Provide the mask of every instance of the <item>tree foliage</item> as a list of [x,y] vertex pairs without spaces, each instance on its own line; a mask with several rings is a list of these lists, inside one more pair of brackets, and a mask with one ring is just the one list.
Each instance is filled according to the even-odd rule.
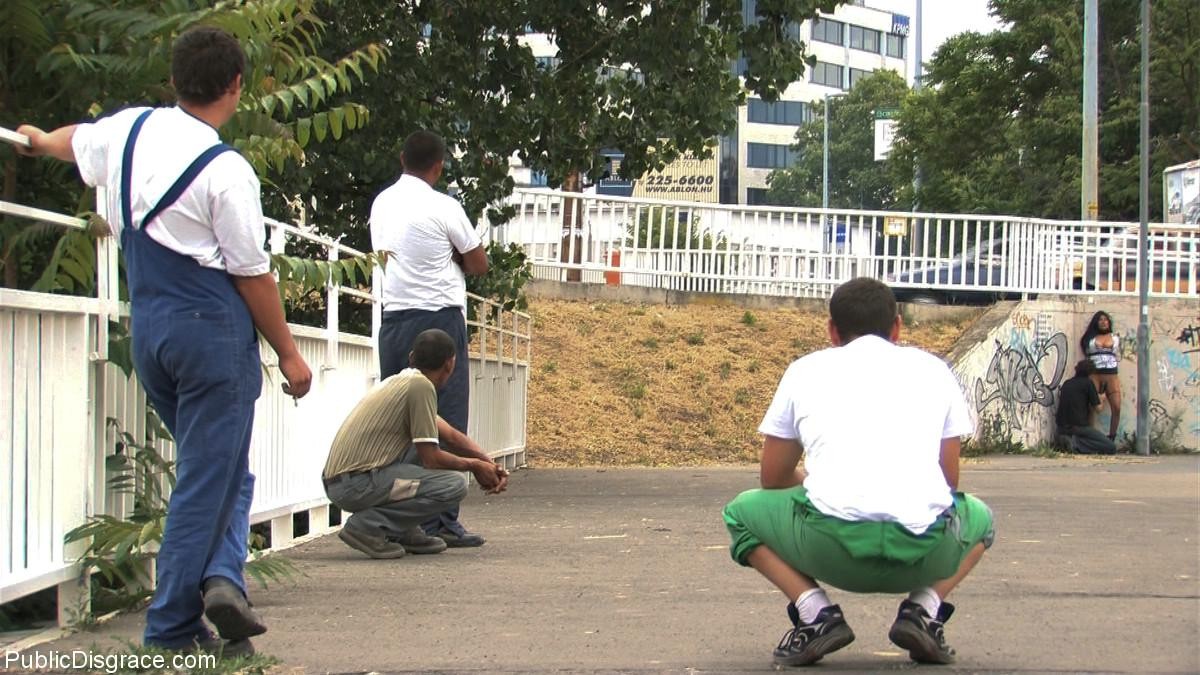
[[[902,201],[910,200],[914,161],[919,157],[923,183],[916,197],[921,210],[1076,218],[1080,216],[1083,3],[1072,0],[991,0],[992,13],[1007,24],[1009,29],[988,34],[964,33],[945,42],[928,66],[927,88],[907,99],[900,117],[898,139],[889,166]],[[1140,18],[1138,2],[1100,0],[1099,100],[1100,218],[1114,220],[1138,219]],[[1150,210],[1153,219],[1161,213],[1161,172],[1166,166],[1200,157],[1200,6],[1193,0],[1158,0],[1152,4],[1150,84],[1151,127]]]
[[[169,80],[170,50],[175,36],[193,25],[216,25],[229,31],[244,45],[249,61],[238,115],[221,130],[224,139],[239,149],[267,184],[290,162],[301,163],[308,143],[341,136],[368,123],[369,109],[346,96],[355,86],[362,85],[387,56],[382,44],[361,41],[330,57],[316,53],[326,28],[314,11],[317,0],[235,0],[213,3],[196,0],[126,0],[55,2],[6,0],[0,14],[0,123],[11,128],[27,121],[49,129],[132,105],[162,105],[173,101]],[[10,149],[3,150],[3,199],[65,212],[86,213],[92,203],[68,165],[48,160],[19,159]],[[5,286],[26,286],[45,274],[38,264],[60,233],[9,219],[0,224]]]
[[[874,160],[874,123],[876,110],[899,107],[909,92],[902,76],[892,71],[880,70],[858,81],[847,96],[829,99],[829,203],[831,208],[888,209],[896,207],[897,203],[891,177],[883,162]],[[824,101],[820,99],[811,102],[812,118],[797,131],[797,161],[792,167],[772,172],[768,179],[770,188],[768,197],[773,204],[812,207],[822,204],[824,124]]]
[[[445,178],[459,186],[467,212],[476,216],[512,190],[508,164],[514,156],[558,185],[576,170],[595,179],[605,167],[599,150],[618,147],[626,154],[621,171],[634,176],[671,160],[686,149],[703,154],[712,138],[731,129],[744,91],[731,65],[746,54],[745,85],[770,101],[806,68],[805,44],[795,39],[788,26],[838,4],[831,0],[761,0],[758,16],[746,25],[739,1],[645,0],[596,0],[562,3],[517,0],[503,3],[394,3],[377,0],[345,0],[318,8],[329,27],[323,49],[336,53],[362,40],[388,44],[392,55],[369,87],[355,93],[373,112],[372,123],[363,132],[335,145],[318,144],[305,166],[289,170],[283,193],[303,195],[320,228],[361,249],[367,246],[366,222],[372,198],[399,174],[399,149],[405,135],[419,128],[433,129],[446,139],[451,154]],[[529,45],[535,40],[552,40],[558,51],[553,59],[536,59]]]

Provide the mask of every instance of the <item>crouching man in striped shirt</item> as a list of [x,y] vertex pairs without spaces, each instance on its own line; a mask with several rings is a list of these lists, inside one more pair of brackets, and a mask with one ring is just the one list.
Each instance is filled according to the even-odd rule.
[[[338,535],[346,544],[372,558],[400,558],[407,554],[438,554],[448,547],[442,539],[427,535],[420,526],[426,519],[460,503],[467,493],[467,476],[462,472],[470,472],[487,494],[497,494],[506,490],[509,473],[493,461],[475,442],[437,416],[437,390],[449,379],[456,366],[456,344],[446,332],[432,328],[417,335],[410,356],[410,367],[382,381],[363,398],[347,417],[335,437],[322,475],[326,493],[335,506],[352,513]],[[455,452],[442,451],[439,442]]]

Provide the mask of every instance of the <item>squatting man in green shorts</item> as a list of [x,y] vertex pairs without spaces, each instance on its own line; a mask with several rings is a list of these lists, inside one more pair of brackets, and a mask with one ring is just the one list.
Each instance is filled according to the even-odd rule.
[[[378,383],[348,415],[335,437],[322,475],[326,492],[333,505],[354,514],[345,521],[339,535],[346,544],[372,558],[399,558],[409,553],[430,554],[443,552],[447,546],[441,538],[426,535],[420,523],[460,503],[467,493],[467,477],[463,472],[470,472],[488,495],[505,491],[509,473],[493,461],[471,438],[456,430],[437,415],[437,389],[447,381],[456,367],[456,344],[445,331],[429,329],[416,336],[410,356],[410,367]],[[439,441],[457,454],[440,449]]]
[[940,359],[916,348],[897,346],[901,324],[892,290],[876,280],[859,277],[840,286],[830,300],[829,334],[834,347],[803,356],[788,367],[759,429],[764,435],[760,475],[762,488],[744,492],[725,507],[724,518],[732,539],[731,554],[737,563],[753,567],[789,597],[788,614],[793,624],[774,652],[775,663],[790,666],[808,665],[852,642],[855,637],[838,605],[833,604],[817,582],[858,593],[906,593],[888,638],[920,663],[951,663],[955,653],[945,642],[943,628],[955,608],[943,599],[971,570],[994,540],[992,513],[982,501],[958,491],[960,438],[973,432],[973,424],[955,376]]

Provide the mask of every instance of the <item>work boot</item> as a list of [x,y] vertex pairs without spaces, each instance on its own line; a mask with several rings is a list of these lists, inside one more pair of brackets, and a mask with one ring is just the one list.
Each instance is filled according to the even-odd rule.
[[365,554],[369,557],[377,559],[389,559],[400,558],[407,554],[404,547],[397,543],[389,541],[383,534],[369,534],[354,529],[344,524],[338,535],[341,540],[349,546]]
[[470,533],[464,530],[460,533],[456,533],[447,529],[443,529],[437,532],[435,536],[445,541],[446,545],[450,547],[475,547],[482,546],[486,541],[481,535]]
[[443,552],[447,547],[447,542],[438,537],[428,535],[418,526],[412,526],[403,535],[387,537],[389,542],[402,546],[410,554],[435,554]]
[[774,663],[785,666],[803,666],[817,662],[825,655],[847,646],[855,639],[855,635],[848,625],[838,605],[831,605],[822,609],[812,623],[804,623],[800,621],[798,612],[793,603],[788,603],[788,614],[794,624],[794,628],[785,633],[774,653]]
[[230,580],[220,576],[213,576],[204,582],[203,602],[205,615],[217,629],[222,638],[232,641],[243,641],[248,638],[267,632],[267,627],[250,607],[243,591]]
[[936,618],[932,618],[922,606],[905,599],[900,605],[898,615],[889,632],[889,639],[898,646],[908,651],[911,659],[920,663],[941,664],[954,663],[956,651],[945,643],[944,626],[954,611],[954,605],[943,601],[938,610]]

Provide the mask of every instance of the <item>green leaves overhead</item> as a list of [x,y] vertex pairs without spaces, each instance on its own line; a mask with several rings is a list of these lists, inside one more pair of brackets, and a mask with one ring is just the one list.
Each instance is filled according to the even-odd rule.
[[277,273],[280,292],[284,299],[295,299],[303,297],[311,293],[324,291],[329,285],[369,288],[372,271],[375,267],[385,265],[389,254],[383,251],[330,261],[279,254],[272,254],[272,271]]
[[[448,141],[447,181],[457,183],[466,211],[476,217],[511,192],[510,159],[516,158],[557,185],[575,171],[595,180],[606,167],[598,151],[614,147],[626,153],[621,170],[634,176],[663,164],[689,149],[704,154],[713,138],[730,131],[736,123],[736,106],[746,95],[733,65],[741,62],[748,87],[769,98],[804,73],[806,52],[795,27],[820,9],[832,9],[831,0],[760,0],[758,16],[743,17],[743,3],[731,0],[703,3],[686,0],[613,1],[551,3],[529,0],[495,3],[397,3],[380,0],[344,0],[317,6],[326,28],[320,54],[331,59],[367,43],[388,45],[388,58],[365,86],[354,89],[353,98],[371,110],[373,124],[337,142],[337,125],[331,116],[322,137],[317,117],[296,127],[297,140],[307,140],[305,166],[289,168],[278,182],[283,195],[304,194],[321,223],[338,223],[329,232],[359,250],[369,247],[366,223],[372,199],[400,173],[399,150],[406,135],[419,128],[433,129]],[[558,50],[555,58],[535,58],[531,45],[552,42]],[[271,211],[283,208],[287,198],[280,197]],[[505,216],[498,208],[491,214],[496,222]]]

